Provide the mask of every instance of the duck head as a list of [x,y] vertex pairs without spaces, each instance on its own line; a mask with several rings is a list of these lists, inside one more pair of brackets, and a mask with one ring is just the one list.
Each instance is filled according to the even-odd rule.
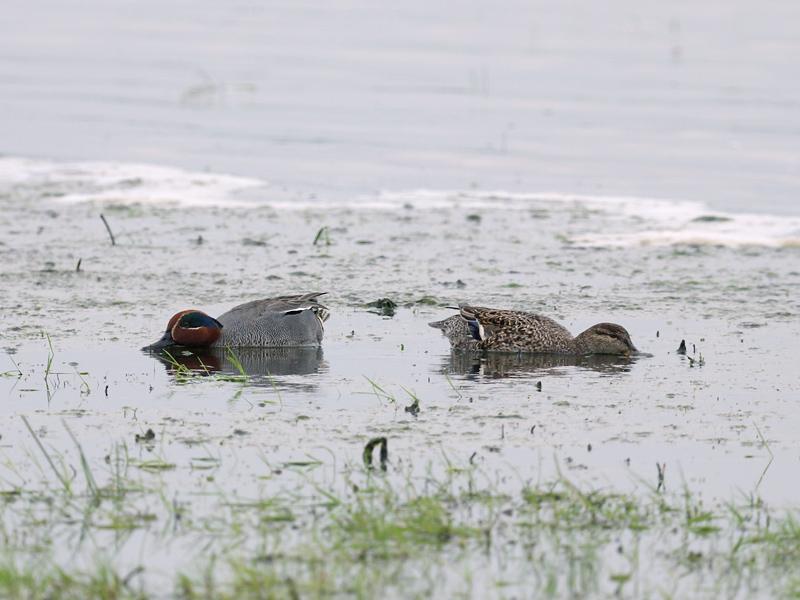
[[198,347],[206,347],[211,345],[221,336],[222,323],[199,310],[189,309],[177,313],[171,318],[161,339],[146,348],[148,350],[155,350],[175,345]]
[[611,323],[598,323],[575,337],[575,344],[580,354],[597,354],[629,356],[639,353],[633,344],[629,334],[625,328],[619,325]]

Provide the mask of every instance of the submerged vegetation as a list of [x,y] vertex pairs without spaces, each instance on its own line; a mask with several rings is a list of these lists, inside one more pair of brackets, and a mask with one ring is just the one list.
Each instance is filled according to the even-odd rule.
[[241,383],[247,383],[250,378],[237,355],[232,348],[226,346],[224,350],[224,357],[236,372],[230,373],[219,372],[219,368],[203,363],[203,357],[189,350],[182,349],[162,350],[157,356],[170,367],[174,374],[177,383],[187,383],[194,380],[198,377],[210,377],[217,381],[221,381]]

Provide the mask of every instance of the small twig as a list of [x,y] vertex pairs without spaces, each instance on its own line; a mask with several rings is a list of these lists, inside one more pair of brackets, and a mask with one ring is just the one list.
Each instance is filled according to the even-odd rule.
[[44,375],[45,382],[46,382],[50,374],[54,357],[54,352],[51,339],[47,332],[43,332],[48,342],[49,350],[47,362]]
[[754,421],[753,424],[757,432],[759,438],[763,445],[767,450],[769,454],[771,459],[775,457],[774,456],[767,441],[763,435],[760,429]]
[[18,373],[18,377],[22,377],[23,374],[18,364],[17,363],[7,351],[7,356],[14,366],[17,373]]
[[76,270],[75,268],[76,272],[80,272],[82,260],[82,258],[78,258],[80,259],[77,261]]
[[[80,378],[81,382],[81,394],[83,394],[85,388],[85,392],[88,396],[91,392],[91,388],[86,380],[83,376],[77,369],[78,368],[74,367],[73,368],[76,374]],[[107,388],[109,386],[106,386],[106,390]],[[107,392],[106,395],[107,397]]]
[[327,247],[331,245],[328,227],[324,226],[319,229],[313,241],[312,245],[316,246],[320,243],[324,242]]
[[100,213],[100,217],[104,224],[110,237],[112,247],[116,245],[115,240],[115,238],[111,229],[104,215]]
[[666,463],[656,463],[658,480],[656,491],[658,492],[664,489],[664,480],[666,467]]
[[455,392],[458,396],[459,400],[463,398],[463,394],[462,394],[453,382],[447,373],[443,373],[446,380],[450,386]]
[[755,488],[757,490],[761,484],[774,459],[774,455],[771,450],[769,445],[763,435],[757,424],[754,421],[753,424],[757,432],[763,446],[768,451],[770,458],[767,464],[761,474]]

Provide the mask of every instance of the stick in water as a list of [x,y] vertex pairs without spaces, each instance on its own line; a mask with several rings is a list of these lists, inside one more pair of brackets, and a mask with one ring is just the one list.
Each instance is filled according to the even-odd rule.
[[112,246],[115,246],[115,238],[111,229],[104,215],[100,213],[100,217],[104,224],[110,237],[111,242]]

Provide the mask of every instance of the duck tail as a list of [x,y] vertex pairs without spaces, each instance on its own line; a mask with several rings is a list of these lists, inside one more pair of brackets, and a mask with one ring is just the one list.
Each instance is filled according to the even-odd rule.
[[327,294],[327,292],[312,292],[298,296],[290,297],[286,297],[292,307],[282,312],[284,316],[299,314],[308,310],[313,311],[322,324],[329,318],[330,312],[327,306],[321,304],[317,301],[317,297]]
[[329,316],[330,316],[330,312],[328,308],[322,305],[318,305],[312,308],[321,323],[323,323],[328,320]]
[[305,302],[316,301],[317,298],[328,293],[329,292],[312,292],[304,294],[297,297],[297,301],[301,302]]

